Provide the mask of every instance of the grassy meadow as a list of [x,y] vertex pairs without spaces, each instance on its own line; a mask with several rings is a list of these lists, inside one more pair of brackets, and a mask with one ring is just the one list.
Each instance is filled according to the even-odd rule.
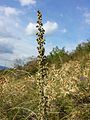
[[[48,76],[46,80],[47,80],[47,87],[48,103],[49,107],[48,116],[48,120],[90,120],[90,42],[88,41],[87,43],[83,43],[77,46],[76,50],[72,52],[69,53],[64,50],[66,49],[60,49],[57,47],[53,49],[51,53],[47,56],[48,66]],[[0,120],[38,120],[38,110],[39,100],[37,83],[38,73],[38,68],[37,61],[36,59],[27,63],[26,65],[22,66],[18,66],[17,68],[2,70],[0,72]]]

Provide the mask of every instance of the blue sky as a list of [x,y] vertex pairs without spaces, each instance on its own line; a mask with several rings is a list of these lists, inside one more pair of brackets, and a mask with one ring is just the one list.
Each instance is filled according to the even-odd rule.
[[0,0],[0,65],[12,66],[15,59],[20,59],[18,58],[24,59],[33,56],[37,56],[37,46],[35,33],[36,31],[36,27],[35,29],[37,18],[37,12],[36,12],[38,9],[42,11],[43,17],[44,28],[46,32],[45,36],[46,40],[46,46],[45,44],[46,50],[46,54],[47,54],[51,51],[53,47],[57,46],[60,48],[65,47],[68,51],[74,50],[77,45],[82,42],[87,41],[90,37],[90,0]]

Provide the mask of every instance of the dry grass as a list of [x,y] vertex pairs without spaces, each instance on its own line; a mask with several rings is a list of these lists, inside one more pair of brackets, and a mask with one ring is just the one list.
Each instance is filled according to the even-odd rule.
[[[89,94],[90,88],[90,60],[86,61],[88,62],[80,61],[69,61],[69,63],[64,63],[61,69],[55,69],[54,65],[49,69],[48,80],[48,86],[47,93],[49,97],[49,105],[50,109],[49,114],[49,119],[52,120],[79,120],[89,120],[90,118],[89,112],[90,110],[90,92]],[[9,72],[2,72],[1,75],[2,73],[0,80],[0,93],[1,91],[0,98],[0,120],[32,120],[37,118],[38,110],[38,103],[39,105],[38,97],[37,82],[36,84],[37,75],[31,76],[27,74],[25,75],[21,74],[22,72],[22,70],[20,74],[22,75],[16,74],[19,72],[15,72],[15,70],[12,71],[14,72],[7,71]]]

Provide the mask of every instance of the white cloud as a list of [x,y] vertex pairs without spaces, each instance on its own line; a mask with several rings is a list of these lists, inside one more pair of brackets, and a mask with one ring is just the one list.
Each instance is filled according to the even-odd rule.
[[87,8],[82,8],[78,6],[75,8],[80,11],[81,11],[82,15],[84,18],[84,22],[89,25],[90,25],[90,10]]
[[15,24],[16,29],[17,28],[19,27],[19,23],[17,21]]
[[27,35],[35,35],[35,34],[37,30],[36,29],[36,23],[31,23],[31,22],[27,25],[26,30]]
[[22,36],[22,40],[19,40],[14,38],[4,37],[0,37],[0,59],[1,57],[0,61],[0,65],[12,66],[15,59],[17,59],[22,58],[20,59],[25,58],[27,58],[32,56],[33,55],[37,55],[37,47],[35,47],[36,45],[36,41],[31,42],[33,41],[29,40],[31,41],[25,40],[24,39]]
[[[52,22],[48,21],[43,25],[43,27],[45,30],[45,34],[51,34],[57,30],[58,28],[58,24],[56,22]],[[36,31],[37,31],[36,27],[36,23],[32,23],[30,22],[27,26],[25,32],[26,30],[27,35],[35,35]]]
[[83,9],[79,6],[77,6],[76,8],[77,10],[81,10]]
[[12,7],[4,7],[0,6],[0,13],[1,13],[7,16],[16,15],[17,15],[21,12]]
[[86,12],[83,14],[85,18],[85,22],[89,25],[90,25],[90,12]]
[[63,17],[64,16],[62,12],[60,15],[60,17]]
[[67,29],[65,28],[61,30],[62,33],[66,33],[67,31]]
[[19,16],[16,16],[18,15],[13,16],[9,14],[8,18],[7,15],[3,14],[0,14],[0,36],[8,37],[9,35],[9,37],[12,36],[10,37],[17,36],[21,33],[18,32],[21,31],[20,28],[21,30],[20,26],[21,28],[20,24],[20,20]]
[[[15,9],[16,11],[11,12],[8,10],[10,12],[7,12],[6,8],[11,8],[9,7],[0,7],[0,59],[1,57],[0,61],[0,65],[12,66],[13,64],[13,60],[17,58],[17,59],[19,58],[26,57],[26,58],[33,55],[36,55],[35,46],[36,40],[35,42],[30,40],[30,41],[28,40],[28,36],[26,36],[24,29],[25,29],[23,25],[21,27],[22,22],[20,17],[19,10]],[[30,38],[29,39],[33,39],[32,37]]]
[[6,53],[11,54],[13,54],[13,48],[14,50],[13,46],[12,46],[9,44],[0,44],[0,54],[8,54]]
[[55,22],[53,22],[47,21],[44,25],[44,27],[46,34],[50,34],[57,30],[58,26],[59,25]]
[[20,2],[22,6],[24,6],[32,4],[32,5],[36,3],[36,0],[19,0],[19,2]]

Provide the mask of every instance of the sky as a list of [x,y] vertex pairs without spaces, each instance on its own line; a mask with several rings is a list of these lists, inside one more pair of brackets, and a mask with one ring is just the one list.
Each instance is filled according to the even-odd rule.
[[34,56],[34,57],[38,55],[37,49],[36,34],[35,36],[36,31],[37,11],[38,10],[42,11],[43,19],[43,26],[45,30],[45,34],[46,44],[45,46],[46,50],[46,54],[50,53],[54,47],[58,46],[60,48],[65,47],[66,50],[70,51],[74,50],[76,46],[80,43],[85,42],[89,39],[90,39],[90,0],[0,0],[0,65],[8,66],[9,67],[13,66],[13,62],[17,59],[25,59]]

